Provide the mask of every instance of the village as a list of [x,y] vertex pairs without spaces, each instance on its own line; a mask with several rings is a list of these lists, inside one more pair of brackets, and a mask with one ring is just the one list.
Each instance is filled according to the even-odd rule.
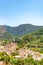
[[17,51],[18,55],[15,55],[14,58],[24,58],[24,59],[28,57],[29,56],[33,56],[31,57],[35,60],[41,61],[39,60],[43,59],[43,54],[42,54],[38,52],[33,51],[30,49],[29,49],[26,47],[21,48],[17,50],[18,46],[16,43],[12,42],[9,42],[11,43],[4,45],[6,46],[0,46],[0,52],[6,52],[10,57],[12,53],[13,52]]

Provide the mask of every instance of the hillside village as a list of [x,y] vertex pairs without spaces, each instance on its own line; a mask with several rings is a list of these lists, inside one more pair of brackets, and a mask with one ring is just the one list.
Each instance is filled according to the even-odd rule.
[[24,58],[24,59],[28,57],[29,55],[32,56],[33,59],[36,60],[41,60],[43,58],[43,54],[42,54],[38,52],[32,51],[33,50],[26,48],[28,47],[19,48],[21,49],[15,50],[19,47],[18,46],[16,43],[11,42],[11,43],[5,45],[7,46],[0,46],[0,52],[6,52],[10,57],[12,53],[13,52],[17,51],[18,53],[18,55],[13,56],[16,58]]

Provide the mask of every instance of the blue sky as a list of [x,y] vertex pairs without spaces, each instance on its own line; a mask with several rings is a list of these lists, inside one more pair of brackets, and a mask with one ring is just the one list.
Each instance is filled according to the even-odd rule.
[[43,25],[43,0],[0,0],[0,24],[5,25],[16,26],[21,24],[25,24],[28,23],[29,24],[30,23],[34,25]]

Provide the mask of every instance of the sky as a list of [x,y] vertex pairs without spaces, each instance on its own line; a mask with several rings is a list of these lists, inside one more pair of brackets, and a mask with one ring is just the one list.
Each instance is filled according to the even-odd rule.
[[43,0],[0,0],[0,24],[3,25],[16,26],[20,25],[21,24],[28,24],[39,25],[43,25]]

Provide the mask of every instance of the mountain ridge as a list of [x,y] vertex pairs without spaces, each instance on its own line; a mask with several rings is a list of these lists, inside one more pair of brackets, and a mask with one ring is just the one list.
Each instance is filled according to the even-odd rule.
[[[20,36],[33,32],[38,30],[42,28],[43,28],[43,26],[38,26],[30,24],[21,24],[21,25],[14,27],[9,26],[5,25],[0,25],[0,35],[3,35],[2,37],[5,36],[5,37],[8,35],[10,39],[10,35],[11,37],[14,36]],[[6,32],[6,36],[5,35]],[[3,31],[4,31],[4,32],[3,33]],[[1,36],[0,37],[1,39]]]

